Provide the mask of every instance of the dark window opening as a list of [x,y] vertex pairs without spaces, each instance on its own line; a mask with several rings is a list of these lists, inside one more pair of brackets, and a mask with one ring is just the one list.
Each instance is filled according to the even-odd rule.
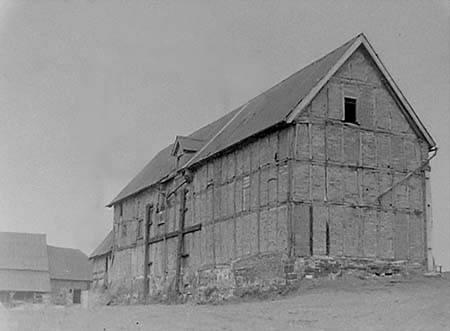
[[75,289],[73,292],[73,304],[81,304],[81,289]]
[[143,234],[143,220],[141,219],[139,221],[138,219],[137,235],[137,239],[142,238]]
[[148,241],[150,237],[150,228],[152,224],[153,210],[153,206],[151,205],[147,205],[146,210],[146,218],[145,237],[147,241]]
[[357,104],[357,100],[354,98],[345,97],[344,100],[344,122],[358,124],[357,121],[356,114]]
[[119,216],[121,216],[122,218],[123,214],[123,206],[121,202],[118,207],[119,209]]
[[127,226],[126,224],[122,224],[122,228],[121,237],[124,238],[127,236]]

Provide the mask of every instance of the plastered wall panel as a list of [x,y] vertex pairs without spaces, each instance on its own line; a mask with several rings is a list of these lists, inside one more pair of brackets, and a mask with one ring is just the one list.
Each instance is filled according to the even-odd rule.
[[389,211],[380,211],[378,214],[379,233],[380,233],[379,237],[378,256],[379,257],[387,259],[394,259],[393,240],[393,221],[394,215]]
[[344,206],[330,205],[329,208],[329,218],[330,240],[330,255],[335,256],[344,256],[344,237],[345,233],[344,222]]
[[409,243],[408,241],[409,219],[409,215],[399,212],[395,214],[394,223],[394,236],[393,240],[394,246],[394,253],[395,259],[400,260],[404,260],[408,258]]
[[[288,130],[283,130],[279,132],[278,133],[278,152],[279,160],[283,160],[287,158],[288,156],[288,152],[289,148],[288,143]],[[305,144],[306,142],[307,141],[303,141],[302,144]]]
[[329,104],[328,117],[333,119],[340,120],[344,117],[343,116],[342,92],[340,84],[335,83],[332,83],[328,84],[328,94]]
[[375,258],[377,255],[378,230],[377,223],[376,210],[364,208],[362,211],[362,215],[364,224],[363,241],[363,253],[365,257]]
[[403,148],[403,139],[400,137],[395,136],[391,136],[391,162],[392,166],[396,169],[401,170],[405,169],[406,162],[404,153]]
[[312,165],[311,167],[312,179],[312,199],[314,200],[323,201],[325,196],[325,170],[323,166],[316,165]]
[[350,165],[355,165],[359,163],[360,148],[360,144],[359,139],[360,139],[358,130],[354,128],[344,127],[343,130],[343,158],[344,158],[343,162]]
[[295,245],[295,252],[296,256],[309,256],[310,252],[309,248],[310,234],[310,222],[309,215],[310,205],[304,204],[299,205],[295,205],[293,213],[293,228],[295,240],[294,247]]
[[281,205],[283,206],[278,207],[277,214],[277,250],[280,251],[287,251],[287,241],[288,237],[287,232],[287,222],[288,218],[287,217],[288,209],[286,205]]
[[288,175],[288,166],[287,164],[285,165],[279,166],[279,172],[278,176],[279,180],[278,191],[278,200],[279,202],[283,202],[287,201],[288,195],[289,184],[288,181],[289,180]]
[[342,135],[342,130],[343,130],[341,126],[331,125],[326,126],[327,138],[327,156],[328,160],[338,162],[342,162],[342,140],[343,142]]
[[311,127],[311,133],[312,151],[312,155],[314,160],[324,160],[325,158],[325,129],[323,125],[313,124]]
[[376,150],[375,137],[374,133],[370,132],[361,132],[360,135],[361,139],[362,153],[362,164],[366,166],[372,167],[376,167],[377,163],[377,158],[376,160],[377,155]]
[[363,127],[373,128],[374,118],[374,87],[367,85],[360,85],[360,94],[358,112],[358,116],[359,122]]
[[380,129],[389,130],[390,128],[391,116],[389,108],[390,107],[389,102],[390,97],[387,91],[383,89],[376,89],[375,96],[376,101],[375,114],[375,118],[376,128]]
[[[350,168],[345,167],[341,169],[342,179],[343,183],[343,187],[341,187],[341,195],[343,195],[343,200],[348,203],[357,204],[359,200],[358,181],[358,177],[357,170]],[[344,189],[342,193],[342,188]]]
[[406,168],[410,171],[412,171],[419,167],[421,162],[420,155],[420,153],[416,153],[420,150],[419,149],[418,145],[416,148],[417,143],[414,140],[406,139],[404,141],[404,148],[403,148],[405,156],[406,162]]
[[359,233],[360,229],[359,228],[360,224],[359,215],[359,211],[357,208],[347,207],[343,207],[343,219],[345,232],[344,237],[344,255],[354,257],[358,256],[358,249]]
[[310,148],[309,125],[307,124],[297,124],[297,133],[296,154],[296,158],[301,159],[309,159],[310,155]]
[[298,162],[295,162],[293,169],[293,182],[294,198],[296,201],[300,201],[309,200],[310,194],[309,190],[310,186],[310,165]]
[[424,239],[424,226],[423,215],[420,213],[411,213],[410,216],[409,231],[408,235],[409,243],[409,258],[415,261],[424,261],[425,242]]
[[328,97],[327,93],[328,89],[324,88],[319,91],[319,92],[313,100],[312,99],[311,106],[311,110],[313,115],[317,117],[325,117],[327,113],[328,103]]
[[328,216],[328,212],[326,206],[314,206],[313,209],[313,249],[314,255],[326,255],[326,225]]
[[377,166],[381,168],[390,168],[391,166],[391,147],[390,143],[391,143],[389,135],[385,134],[377,134],[376,137],[377,160]]
[[345,179],[343,175],[343,170],[341,167],[331,166],[327,168],[327,174],[328,174],[327,178],[328,186],[327,184],[328,192],[328,200],[336,202],[342,202],[345,196],[343,193],[343,189],[345,186]]

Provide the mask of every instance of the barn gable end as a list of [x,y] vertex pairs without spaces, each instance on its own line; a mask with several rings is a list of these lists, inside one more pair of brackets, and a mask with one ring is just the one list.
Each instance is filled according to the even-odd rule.
[[[293,224],[296,256],[320,255],[342,257],[408,260],[424,265],[426,257],[426,233],[424,223],[426,213],[423,186],[425,182],[425,169],[420,167],[427,163],[430,146],[395,94],[363,45],[361,45],[342,65],[294,120],[296,124],[296,145],[293,184],[294,213]],[[356,123],[344,122],[345,97],[356,100]]]

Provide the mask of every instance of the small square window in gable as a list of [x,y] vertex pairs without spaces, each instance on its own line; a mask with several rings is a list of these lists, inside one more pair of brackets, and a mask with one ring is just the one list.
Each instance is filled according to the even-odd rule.
[[344,97],[344,117],[343,121],[347,123],[349,123],[358,124],[357,119],[357,99],[355,98],[348,97]]

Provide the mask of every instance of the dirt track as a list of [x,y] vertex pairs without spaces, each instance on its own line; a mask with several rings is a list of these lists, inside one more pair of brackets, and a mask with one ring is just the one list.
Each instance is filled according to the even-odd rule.
[[35,309],[31,310],[16,309],[0,311],[0,330],[7,330],[187,330],[346,330],[428,330],[450,330],[450,278],[448,273],[440,278],[430,278],[418,277],[410,279],[351,280],[324,281],[319,284],[315,281],[305,281],[300,290],[286,297],[263,301],[244,302],[221,305],[209,305],[201,306],[192,304],[178,305],[165,305],[98,307],[91,309],[84,309],[80,307]]

